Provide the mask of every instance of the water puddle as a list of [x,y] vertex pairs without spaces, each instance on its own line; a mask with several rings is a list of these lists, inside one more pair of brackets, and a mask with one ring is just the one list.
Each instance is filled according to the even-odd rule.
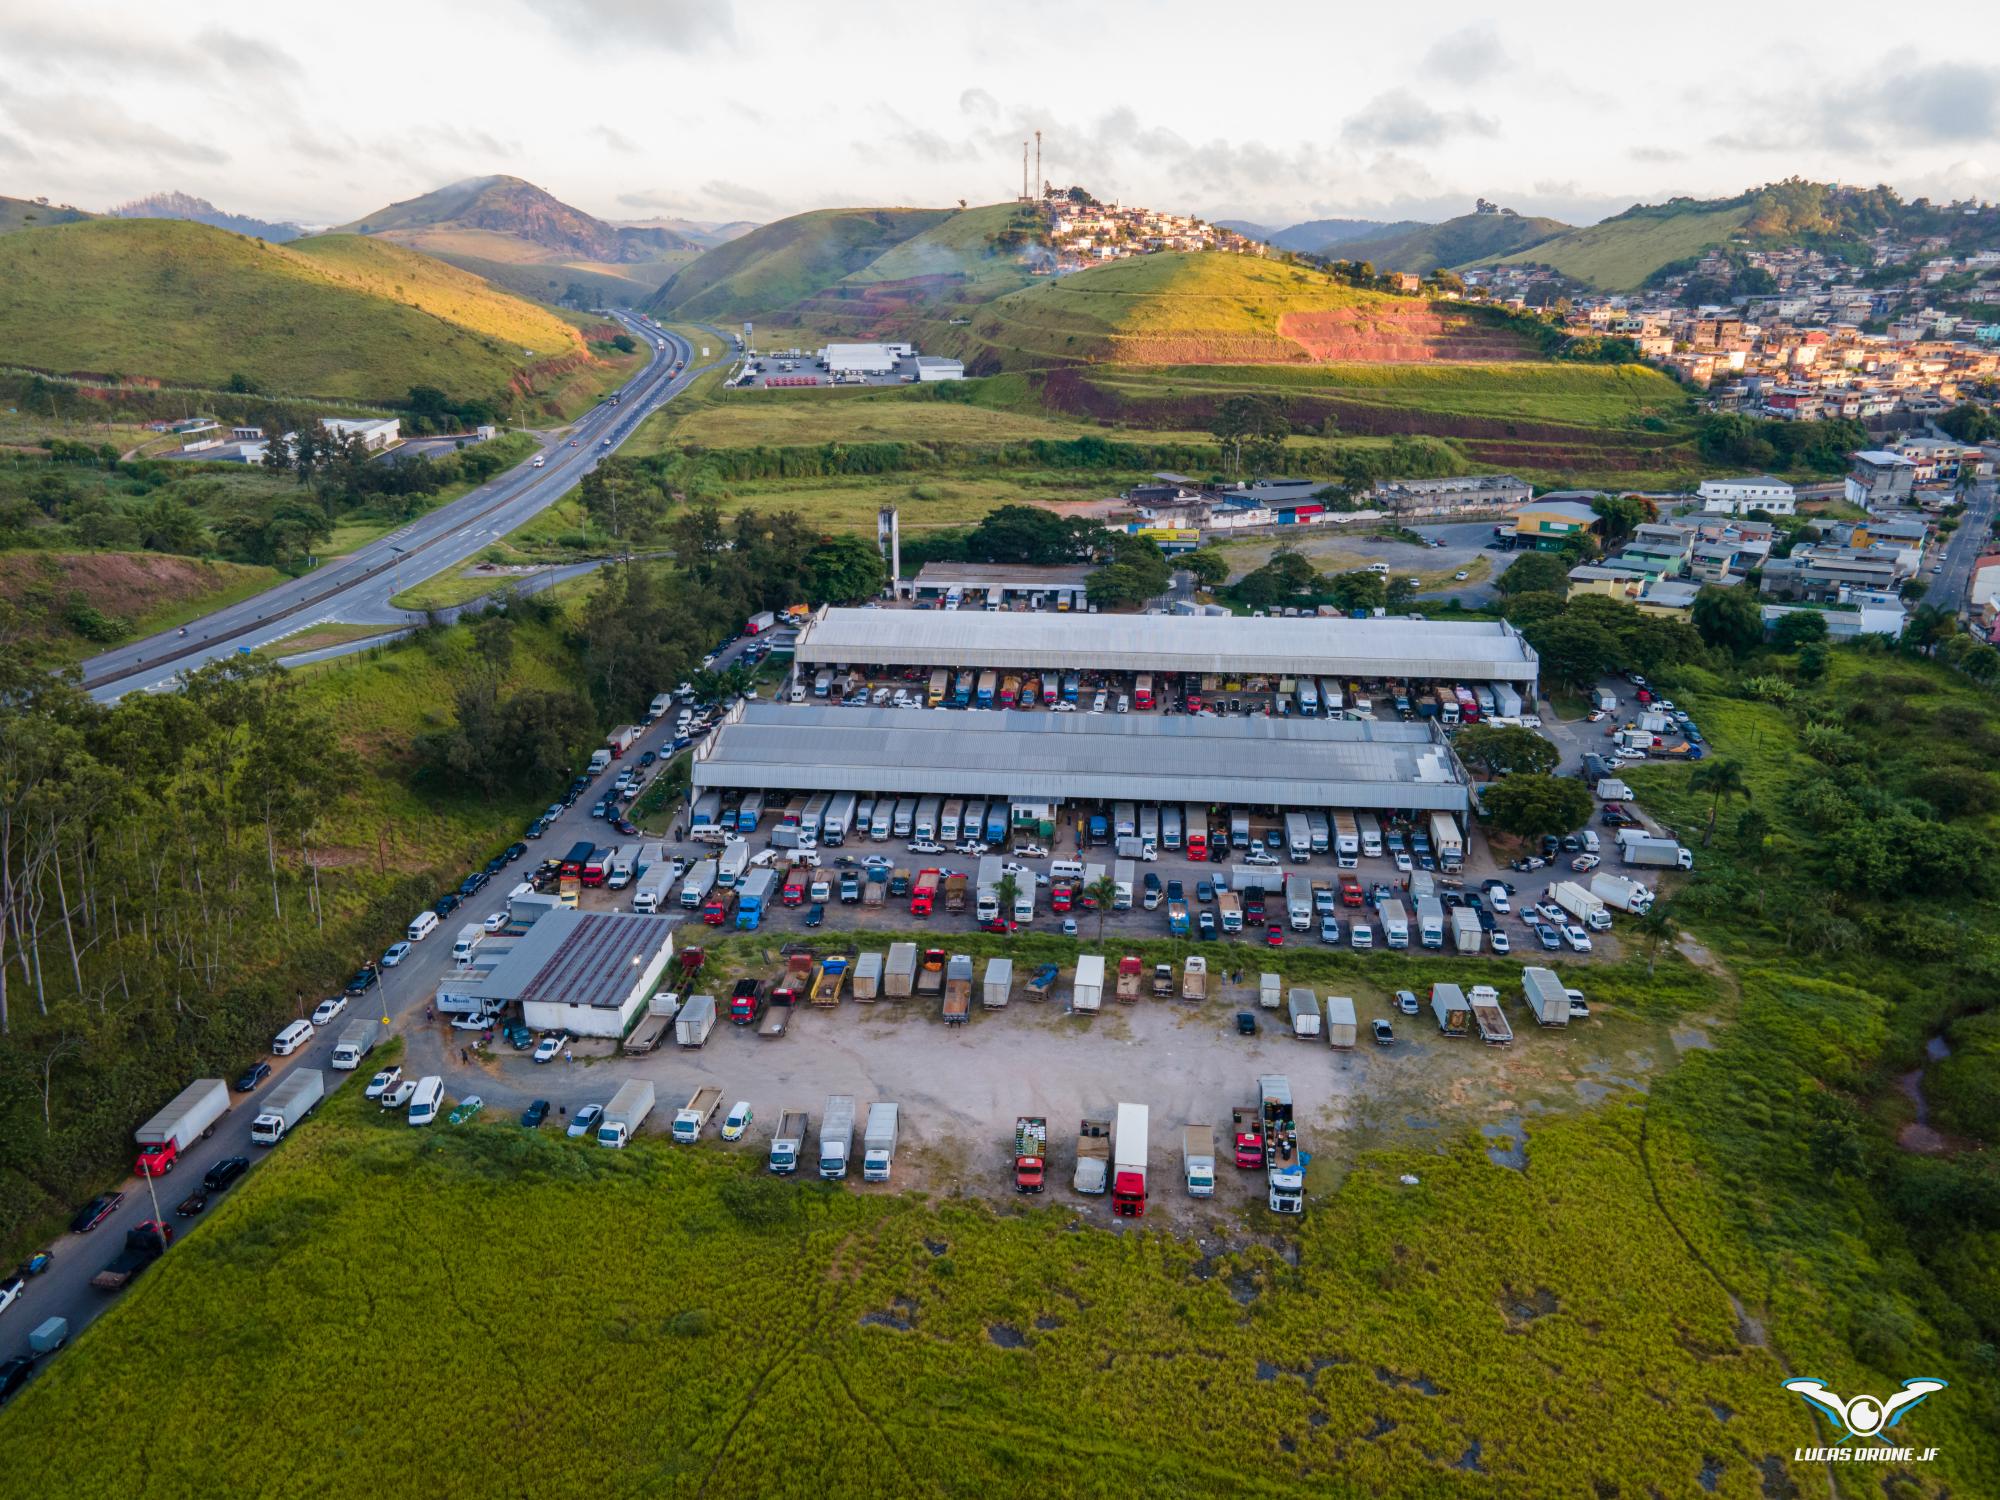
[[1723,1461],[1712,1456],[1705,1456],[1703,1464],[1696,1479],[1704,1491],[1712,1493],[1716,1490],[1724,1470]]
[[1470,1443],[1467,1449],[1453,1465],[1455,1469],[1480,1473],[1485,1473],[1481,1460],[1482,1446],[1481,1440],[1474,1438]]
[[1027,1347],[1028,1341],[1021,1331],[1008,1324],[996,1324],[988,1327],[987,1332],[990,1340],[998,1346],[1011,1349]]
[[1374,1373],[1378,1381],[1396,1388],[1416,1391],[1427,1396],[1437,1396],[1443,1394],[1442,1388],[1435,1384],[1428,1376],[1422,1375],[1411,1377],[1400,1375],[1381,1366],[1376,1366]]
[[1488,1147],[1486,1153],[1490,1161],[1497,1165],[1517,1171],[1526,1171],[1526,1132],[1524,1122],[1517,1117],[1508,1120],[1480,1126],[1480,1133],[1486,1139],[1500,1143]]

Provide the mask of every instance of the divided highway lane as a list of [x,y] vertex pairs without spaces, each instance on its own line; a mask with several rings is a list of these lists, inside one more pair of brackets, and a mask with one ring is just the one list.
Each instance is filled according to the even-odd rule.
[[[99,701],[112,701],[130,691],[170,689],[182,672],[242,651],[268,646],[311,625],[333,620],[361,623],[401,622],[407,617],[386,603],[396,591],[469,559],[499,537],[519,527],[570,490],[604,453],[623,443],[645,416],[687,387],[706,367],[692,367],[693,348],[675,334],[654,330],[620,314],[627,326],[654,346],[648,367],[620,391],[620,405],[600,404],[542,450],[543,468],[529,460],[506,474],[336,562],[193,622],[186,637],[167,632],[97,656],[84,663],[84,684]],[[670,374],[676,361],[688,366],[678,378]]]

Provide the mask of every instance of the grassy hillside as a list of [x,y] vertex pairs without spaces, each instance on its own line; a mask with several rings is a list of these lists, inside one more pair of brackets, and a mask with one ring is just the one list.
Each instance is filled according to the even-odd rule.
[[0,233],[9,233],[29,228],[44,227],[89,220],[99,216],[71,207],[60,207],[37,203],[31,200],[0,195]]
[[948,219],[951,210],[896,208],[823,210],[794,216],[758,228],[706,253],[677,273],[660,290],[646,310],[660,317],[737,319],[754,318],[786,309],[867,267],[883,253]]
[[1456,308],[1354,288],[1327,275],[1246,256],[1200,252],[1136,257],[1037,284],[991,303],[965,328],[946,330],[939,341],[983,372],[1067,364],[1296,363],[1344,359],[1430,360],[1522,358],[1526,347],[1508,334],[1479,326]]
[[1424,274],[1519,250],[1565,232],[1570,226],[1550,218],[1502,214],[1468,214],[1437,224],[1416,226],[1400,233],[1376,235],[1341,242],[1331,251],[1341,259],[1370,261],[1383,270]]
[[60,373],[147,375],[173,383],[221,387],[239,373],[267,392],[398,400],[415,384],[480,395],[506,390],[523,368],[545,361],[589,358],[576,327],[457,268],[394,245],[356,237],[327,237],[282,248],[192,223],[160,220],[100,220],[0,238],[0,280],[12,293],[0,302],[0,346],[14,362]]
[[1379,239],[1408,233],[1430,227],[1421,221],[1384,221],[1361,219],[1334,218],[1307,221],[1280,228],[1238,220],[1217,220],[1218,227],[1227,228],[1284,249],[1319,255],[1344,255],[1344,247],[1351,242],[1364,239]]
[[1572,229],[1539,243],[1510,253],[1488,256],[1493,263],[1546,265],[1586,285],[1605,291],[1634,290],[1663,265],[1691,256],[1727,240],[1742,229],[1753,212],[1749,205],[1665,216],[1634,212],[1587,227]]

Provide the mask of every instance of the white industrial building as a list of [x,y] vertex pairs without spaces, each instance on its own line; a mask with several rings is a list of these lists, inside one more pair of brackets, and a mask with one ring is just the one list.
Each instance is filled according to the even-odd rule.
[[1705,512],[1736,514],[1759,510],[1775,515],[1792,515],[1797,510],[1794,486],[1767,475],[1725,479],[1705,480],[1699,485],[1698,496]]
[[496,1012],[518,1004],[523,1023],[532,1029],[615,1039],[623,1036],[663,976],[674,950],[674,921],[663,916],[558,909],[545,912],[482,977],[461,987],[464,998],[481,1002],[486,1010]]
[[[339,442],[357,437],[369,452],[382,452],[400,441],[400,420],[395,418],[351,419],[321,418],[321,426]],[[262,465],[269,450],[269,441],[251,441],[244,444],[239,454],[242,462]],[[297,436],[296,432],[287,432],[277,440],[289,450]],[[257,431],[253,429],[236,429],[240,431]]]
[[833,791],[1007,798],[1017,824],[1037,819],[1062,802],[1115,800],[1279,808],[1440,811],[1464,818],[1470,792],[1443,733],[1432,723],[1196,716],[918,713],[892,709],[835,709],[746,702],[738,705],[697,747],[692,767],[692,790]]
[[916,380],[920,383],[960,380],[965,378],[963,361],[937,356],[917,356],[916,361]]
[[874,343],[833,343],[818,352],[821,361],[830,374],[885,375],[894,372],[899,356],[906,357],[913,352],[911,346]]
[[1516,684],[1532,698],[1539,658],[1518,631],[1504,621],[1426,621],[1400,617],[1352,618],[1136,615],[910,609],[822,608],[800,629],[794,656],[802,674],[825,666],[1178,673],[1237,676],[1322,676],[1378,682]]

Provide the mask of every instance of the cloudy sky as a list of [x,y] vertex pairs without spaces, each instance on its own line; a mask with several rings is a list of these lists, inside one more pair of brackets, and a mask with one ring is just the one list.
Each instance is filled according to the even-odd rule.
[[1323,216],[1447,218],[1483,195],[1520,210],[1584,221],[1678,193],[1718,195],[1785,175],[1892,184],[1909,195],[2000,197],[2000,9],[1986,0],[1933,0],[1905,27],[1878,6],[1833,0],[1812,10],[1689,0],[1668,9],[1538,0],[1528,6],[1200,4],[1171,0],[990,4],[693,0],[347,0],[338,7],[98,0],[86,7],[0,0],[0,192],[99,207],[175,187],[237,212],[330,225],[467,175],[516,173],[603,217],[771,218],[818,205],[990,201],[1019,191],[1021,139],[1042,129],[1044,176],[1135,202],[1279,224]]

